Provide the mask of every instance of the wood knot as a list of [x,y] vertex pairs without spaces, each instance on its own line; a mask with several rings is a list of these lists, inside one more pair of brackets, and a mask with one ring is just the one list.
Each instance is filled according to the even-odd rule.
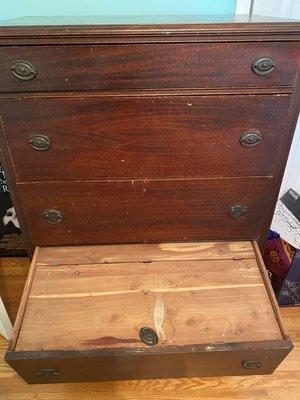
[[193,318],[189,318],[186,323],[189,327],[190,326],[194,325],[198,323],[198,321]]

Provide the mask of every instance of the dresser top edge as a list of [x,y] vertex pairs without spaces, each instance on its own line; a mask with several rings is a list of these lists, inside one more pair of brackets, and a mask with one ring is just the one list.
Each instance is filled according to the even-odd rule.
[[121,16],[65,17],[26,17],[3,21],[0,21],[0,44],[2,39],[38,38],[53,37],[71,38],[78,37],[82,38],[103,37],[117,37],[153,36],[157,37],[190,36],[202,37],[209,36],[213,37],[224,36],[249,36],[282,34],[283,35],[300,35],[300,21],[295,20],[258,16],[239,15],[235,16],[149,16],[143,17],[145,23],[141,23],[139,16]]

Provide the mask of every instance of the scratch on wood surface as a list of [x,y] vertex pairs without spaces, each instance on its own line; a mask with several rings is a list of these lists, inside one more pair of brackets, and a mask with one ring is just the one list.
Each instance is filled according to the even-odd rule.
[[154,310],[154,322],[157,333],[159,338],[163,339],[161,340],[166,340],[166,337],[163,329],[164,313],[164,304],[163,299],[162,297],[158,297],[156,301],[155,307]]
[[[61,298],[84,297],[90,297],[101,296],[116,295],[137,293],[141,293],[141,292],[145,294],[143,290],[139,289],[134,290],[130,289],[128,290],[109,291],[91,292],[86,292],[64,293],[56,293],[45,295],[41,294],[39,295],[31,294],[29,298]],[[147,289],[147,293],[153,293],[160,292],[158,293],[166,292],[164,293],[173,292],[193,292],[212,290],[216,290],[234,288],[245,288],[264,287],[264,283],[260,283],[256,284],[226,285],[221,285],[205,287],[190,287],[168,288],[161,288],[157,289],[153,288]]]
[[41,292],[41,294],[44,294],[46,289],[46,288],[50,275],[51,272],[48,272],[45,282],[43,288]]
[[222,336],[226,341],[228,334],[228,329],[229,325],[228,320],[225,324],[224,331],[222,335]]
[[89,197],[93,205],[94,205],[95,202],[91,194],[92,193],[88,193],[88,197]]

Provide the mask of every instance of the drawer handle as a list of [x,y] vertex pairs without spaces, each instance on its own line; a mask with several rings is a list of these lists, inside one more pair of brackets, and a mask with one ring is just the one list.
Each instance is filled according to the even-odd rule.
[[47,210],[43,215],[44,219],[50,224],[59,224],[63,219],[63,213],[57,210]]
[[230,216],[235,219],[240,219],[244,217],[247,213],[247,207],[243,205],[237,204],[230,207],[229,212]]
[[59,370],[55,369],[40,369],[39,371],[38,369],[37,376],[40,377],[46,377],[59,376]]
[[52,144],[49,138],[46,136],[44,135],[34,134],[30,136],[28,140],[28,145],[32,148],[39,151],[43,151],[47,150],[51,148]]
[[36,77],[37,73],[36,67],[28,61],[16,60],[14,61],[13,61],[10,67],[10,70],[12,74],[13,75],[17,78],[21,80],[25,80],[25,81],[34,79]]
[[261,141],[262,140],[262,136],[260,133],[256,132],[252,131],[254,132],[246,132],[242,135],[240,139],[240,143],[245,147],[254,147],[258,145]]
[[253,61],[252,66],[252,70],[258,75],[262,75],[260,76],[266,75],[270,73],[276,68],[276,64],[274,60],[272,58],[266,57],[264,57]]
[[149,346],[153,346],[157,344],[158,342],[158,338],[157,334],[152,328],[146,327],[142,327],[139,332],[139,336],[142,342]]
[[262,365],[260,361],[252,360],[243,360],[241,363],[242,366],[246,369],[256,369],[261,367]]

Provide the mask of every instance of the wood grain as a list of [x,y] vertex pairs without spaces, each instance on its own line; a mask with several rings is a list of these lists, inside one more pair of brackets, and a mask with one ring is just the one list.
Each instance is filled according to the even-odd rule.
[[[120,293],[113,292],[100,294],[88,292],[65,295],[50,295],[30,296],[19,338],[15,351],[80,350],[107,348],[148,348],[139,340],[139,329],[145,326],[155,328],[155,307],[159,298],[163,299],[165,313],[163,333],[158,347],[173,345],[177,346],[201,344],[233,343],[270,340],[283,340],[271,308],[266,298],[265,289],[261,283],[239,285],[215,285],[211,288],[199,289],[199,285],[181,290],[166,291],[162,288],[153,290],[151,286],[147,295],[141,292],[133,293],[126,292]],[[218,306],[222,301],[222,309]]]
[[30,263],[27,257],[7,257],[3,258],[0,258],[0,291],[1,297],[5,305],[10,318],[12,322],[15,320],[17,313],[18,308],[25,283],[28,274]]
[[[283,339],[269,300],[253,249],[252,254],[253,258],[245,259],[236,257],[225,259],[223,254],[219,259],[213,254],[212,259],[190,260],[191,254],[179,250],[181,246],[174,244],[163,244],[156,247],[156,255],[160,254],[164,255],[164,245],[168,249],[175,247],[176,260],[137,262],[134,252],[135,244],[131,252],[133,258],[125,263],[80,264],[75,256],[73,264],[48,265],[40,261],[38,252],[32,266],[36,275],[30,277],[27,285],[30,289],[22,324],[18,329],[19,333],[15,351],[79,350],[120,347],[148,347],[140,342],[138,334],[141,327],[146,326],[153,327],[158,332],[160,341],[158,347],[173,345],[179,346],[191,344],[247,342]],[[100,251],[101,257],[106,250],[108,256],[116,249],[106,246]],[[147,257],[153,246],[142,245]],[[197,259],[197,244],[193,244],[193,255]],[[126,249],[131,246],[122,246],[125,251],[125,259],[131,253]],[[222,310],[218,305],[222,298]],[[162,318],[158,325],[158,313]],[[73,248],[68,249],[71,257]],[[215,244],[211,242],[211,248],[215,248]],[[222,249],[222,244],[216,246]],[[184,243],[182,250],[187,247]]]
[[[7,172],[25,236],[30,234],[33,244],[84,244],[175,241],[262,238],[270,218],[297,115],[299,86],[296,80],[299,68],[299,23],[261,21],[257,23],[171,26],[52,27],[0,28],[0,80],[3,102],[13,108],[16,103],[19,111],[7,111],[2,104],[0,112],[5,115],[6,136],[1,131]],[[128,266],[128,262],[100,264],[99,272],[112,269],[118,278],[113,282],[96,274],[94,261],[85,261],[85,267],[93,277],[79,289],[77,283],[88,278],[76,263],[58,265],[41,263],[37,267],[45,270],[30,301],[37,302],[55,322],[54,309],[44,305],[56,301],[58,310],[64,305],[69,315],[78,313],[86,302],[87,310],[94,311],[96,323],[106,329],[115,321],[99,321],[97,312],[107,313],[124,305],[123,321],[125,326],[144,301],[147,313],[138,312],[138,323],[147,323],[151,320],[161,337],[177,339],[172,329],[172,317],[178,322],[178,343],[187,341],[188,346],[161,345],[138,354],[134,347],[136,329],[120,340],[130,339],[130,347],[81,350],[21,352],[8,351],[7,360],[29,382],[48,382],[48,377],[38,378],[40,368],[58,368],[60,372],[51,382],[94,379],[144,378],[257,373],[243,369],[242,360],[258,359],[262,362],[261,373],[271,373],[293,347],[280,327],[281,322],[271,296],[248,270],[247,283],[237,283],[231,262],[252,265],[254,258],[232,260],[222,257],[222,261],[232,273],[232,281],[222,284],[209,267],[216,268],[217,259],[210,260],[205,269],[192,274],[186,273],[187,263],[203,265],[209,261],[183,260],[181,270],[172,271],[170,281],[164,275],[158,283],[157,275],[178,261],[164,259],[148,263],[134,262],[139,272],[130,280],[119,265]],[[24,127],[26,138],[32,127],[61,130],[54,141],[68,154],[72,126],[78,149],[83,146],[86,134],[100,144],[97,154],[92,152],[93,144],[85,148],[92,156],[95,177],[81,178],[79,164],[87,171],[87,163],[79,150],[70,155],[75,164],[66,167],[69,158],[59,162],[60,176],[51,175],[52,165],[41,163],[40,179],[35,183],[15,183],[17,177],[7,140],[17,132],[16,147],[23,143],[20,133]],[[192,344],[186,336],[185,306],[194,314],[201,310],[214,328],[217,342],[208,349],[208,344]],[[264,322],[278,330],[268,329],[274,339],[261,341],[218,343],[220,337],[233,335],[222,318],[237,321],[238,317],[248,325],[264,332]],[[103,100],[113,101],[113,93],[131,102],[131,107],[121,106],[116,114],[123,117],[116,123],[116,115],[104,131],[105,141],[98,142],[98,93],[103,90],[100,108],[106,110]],[[248,125],[260,124],[264,140],[247,159],[238,150],[236,128],[245,129],[245,118]],[[14,59],[26,59],[36,65],[39,74],[31,81],[19,81],[11,75],[10,66]],[[187,103],[197,92],[214,94],[214,100],[224,98],[221,105],[199,103],[196,111],[188,104],[190,110],[180,107],[184,92],[190,90]],[[194,134],[203,108],[211,125],[206,140],[210,157],[204,158],[192,143],[205,143],[204,129],[199,140]],[[265,56],[274,58],[277,68],[269,76],[256,76],[251,69],[252,60]],[[47,207],[62,208],[64,219],[60,225],[49,227],[41,217]],[[248,209],[247,217],[239,221],[228,219],[228,207],[242,202]],[[64,293],[63,285],[51,284],[52,268],[67,272],[60,277],[63,281],[71,279],[70,292]],[[122,149],[113,149],[110,138],[113,133],[118,143],[127,144],[128,166],[120,168]],[[41,109],[37,106],[43,97],[43,105],[55,99],[62,104],[69,94],[73,104]],[[160,311],[166,306],[161,297],[166,297],[167,308],[179,310],[177,315],[167,314],[165,332]],[[217,136],[220,127],[230,130],[230,140],[221,150],[217,138],[224,141],[224,135]],[[160,147],[153,142],[138,142],[140,132],[157,136]],[[256,398],[268,398],[273,393],[266,387],[261,391],[258,384],[255,389]],[[21,179],[36,180],[35,165],[31,164]],[[266,164],[260,152],[265,145],[265,153],[274,155],[274,163]],[[90,346],[99,346],[99,336],[84,337]],[[150,290],[143,286],[142,301],[139,301],[139,284],[143,276]],[[145,90],[147,99],[139,106],[135,94]],[[79,319],[83,327],[94,322],[88,311],[85,318]],[[84,110],[85,94],[92,93],[89,110]],[[159,107],[148,104],[151,94],[160,99]],[[172,90],[177,102],[173,114],[169,104]],[[236,97],[242,101],[236,103],[224,108],[225,100]],[[254,92],[261,101],[258,107],[250,106]],[[218,317],[211,319],[207,312],[209,302]],[[240,395],[247,396],[242,381],[237,381]],[[234,308],[229,317],[219,312],[223,301],[225,311]],[[258,308],[262,315],[246,314],[251,307]],[[195,286],[202,276],[210,285]],[[166,136],[162,136],[160,127],[168,127],[172,125]],[[92,131],[82,134],[80,121]],[[234,296],[220,297],[219,291],[226,293],[233,291]],[[234,388],[230,386],[227,396],[235,397]],[[260,309],[257,297],[267,300]],[[106,166],[105,155],[112,160],[110,168]],[[23,163],[17,167],[17,172],[22,175]],[[13,120],[21,120],[23,124],[15,126]],[[127,129],[122,137],[119,133],[123,126]],[[191,142],[183,139],[183,134],[192,138]],[[107,291],[98,291],[106,283]],[[254,320],[261,317],[260,324],[254,324]],[[67,333],[60,340],[65,345]],[[285,375],[287,384],[294,381]],[[221,331],[218,320],[225,323]],[[53,118],[53,125],[48,115],[50,110]],[[137,159],[147,160],[143,166]],[[187,157],[195,152],[199,157]],[[106,181],[108,175],[116,181]],[[177,160],[172,164],[171,153]],[[96,299],[100,305],[93,309]],[[33,321],[40,320],[38,312]],[[271,112],[267,113],[269,99]],[[39,110],[39,116],[31,117]]]
[[[280,310],[288,330],[294,342],[295,348],[286,359],[272,375],[267,375],[224,377],[140,380],[111,382],[98,382],[90,383],[27,385],[3,359],[4,354],[7,348],[7,342],[0,336],[0,400],[28,400],[34,398],[41,398],[45,400],[67,400],[79,397],[83,400],[98,400],[100,396],[103,400],[120,399],[134,399],[139,398],[145,400],[177,399],[184,400],[191,399],[218,400],[222,398],[226,400],[242,399],[253,400],[298,400],[300,393],[300,349],[300,319],[299,308],[284,308]],[[12,271],[6,275],[5,281],[9,289],[13,287],[14,281],[13,277],[15,268],[23,269],[23,264],[20,259],[14,259],[6,263],[5,272]],[[9,295],[5,305],[9,309],[15,309],[15,300],[17,291],[13,290],[8,290]]]
[[[259,239],[262,248],[277,194],[298,110],[298,103],[289,101],[291,93],[294,100],[299,92],[299,85],[296,80],[299,67],[299,23],[259,18],[252,21],[243,19],[237,21],[193,24],[157,25],[131,25],[8,27],[0,27],[1,93],[1,113],[5,114],[8,136],[1,132],[5,157],[5,168],[30,256],[39,236],[44,244],[50,245],[176,241],[208,239]],[[41,227],[39,219],[34,230],[27,223],[34,215],[34,210],[26,205],[29,193],[23,198],[15,183],[17,178],[30,181],[37,178],[44,182],[73,180],[91,179],[116,178],[121,180],[150,179],[194,179],[205,176],[223,179],[224,173],[233,178],[274,176],[273,183],[264,188],[265,199],[254,198],[251,202],[260,214],[252,214],[238,226],[227,228],[227,222],[213,209],[217,204],[198,206],[195,195],[211,195],[210,190],[186,190],[182,186],[166,187],[164,191],[157,190],[156,202],[176,196],[178,201],[167,201],[168,212],[164,214],[162,208],[153,207],[152,199],[129,194],[124,190],[119,191],[126,207],[127,198],[136,212],[144,200],[149,203],[151,218],[132,218],[120,213],[118,206],[110,222],[99,217],[103,201],[96,192],[97,199],[92,207],[96,218],[87,230],[85,240],[70,226],[54,235]],[[21,147],[32,128],[44,130],[49,128],[48,135],[58,129],[51,155],[46,162],[47,154],[37,154],[33,157],[21,157]],[[242,153],[236,129],[244,129],[246,120],[250,128],[254,123],[262,129],[263,140],[259,147]],[[17,80],[10,72],[11,61],[21,57],[35,63],[38,72],[37,77],[30,81]],[[95,104],[99,101],[104,109],[103,99],[123,97],[122,104],[109,126],[100,135],[104,142],[99,140],[99,121],[106,120],[114,108],[112,103],[104,119],[99,118],[100,111]],[[251,69],[252,60],[262,56],[273,57],[276,63],[275,71],[265,76],[257,76]],[[223,97],[223,104],[214,106],[198,103],[197,114],[190,105],[182,109],[180,98],[201,97],[201,101],[206,101],[205,95],[215,100]],[[76,223],[84,217],[83,202],[90,207],[89,200],[80,194],[82,203],[75,201],[69,216]],[[224,225],[223,236],[216,222],[213,229],[208,222],[205,236],[201,234],[210,216]],[[37,211],[53,202],[54,198],[39,194],[37,201],[43,203]],[[165,226],[177,220],[172,232],[158,224],[155,232],[156,217]],[[213,122],[207,131],[202,130],[201,138],[195,136],[201,121],[203,126]],[[190,198],[189,203],[182,204],[178,194],[185,192]],[[172,114],[167,101],[175,97],[177,106]],[[139,132],[150,134],[152,140],[140,142]],[[112,148],[111,133],[124,147]],[[69,126],[73,128],[72,136],[79,145],[72,150]],[[150,95],[160,100],[159,107],[149,104]],[[15,146],[8,147],[7,138],[17,137]],[[49,104],[50,100],[59,105],[41,108],[40,103]],[[116,204],[115,190],[110,194],[105,190],[106,199],[111,196]],[[273,154],[272,161],[266,164],[265,153]],[[77,228],[83,233],[88,225],[80,223]],[[17,166],[12,163],[11,153],[21,163]],[[163,137],[161,127],[169,126],[168,133]],[[122,231],[128,217],[130,221],[129,229]],[[143,92],[143,107],[136,100]],[[81,133],[84,126],[91,127],[92,131]],[[54,175],[53,158],[59,174]],[[128,128],[123,136],[119,134],[124,126]],[[230,98],[238,101],[231,100],[227,109],[224,103]],[[89,163],[94,174],[88,177]],[[70,107],[65,101],[68,97],[72,99]],[[253,104],[248,108],[242,98]],[[252,96],[257,100],[256,108],[251,100]],[[11,108],[10,112],[5,108],[6,100]],[[126,106],[125,98],[130,101],[131,107]],[[91,157],[84,157],[84,148]],[[179,210],[177,214],[172,209],[175,205]],[[84,109],[85,100],[91,106]],[[220,128],[226,132],[226,142]],[[78,188],[71,193],[77,197]],[[64,163],[63,154],[69,155]],[[41,232],[51,239],[42,238]],[[242,224],[251,220],[250,226]],[[21,121],[16,127],[13,121]],[[156,144],[153,134],[158,135]],[[193,229],[189,219],[193,218]],[[87,134],[90,139],[84,143]],[[64,189],[60,186],[61,197]]]
[[[272,178],[237,178],[235,179],[205,179],[118,181],[72,182],[68,181],[31,184],[18,184],[18,190],[22,199],[22,203],[32,240],[36,246],[87,244],[158,242],[167,241],[191,241],[208,240],[255,239],[258,235],[263,222],[268,198],[266,194],[272,190]],[[46,222],[43,216],[46,210],[56,209],[62,212],[64,216],[61,223],[53,225]],[[242,204],[248,208],[248,214],[242,219],[230,218],[229,209],[234,204]]]
[[39,255],[38,264],[56,265],[91,264],[91,263],[102,264],[137,262],[168,261],[185,260],[232,260],[233,258],[242,259],[250,259],[255,257],[252,245],[249,241],[243,241],[227,242],[222,241],[218,242],[200,242],[174,243],[123,245],[79,246],[43,247],[39,249]]
[[[131,294],[150,291],[156,293],[189,291],[193,288],[200,290],[232,288],[236,285],[243,287],[261,286],[262,282],[258,273],[256,259],[247,259],[245,260],[223,260],[220,264],[220,260],[200,261],[183,260],[162,262],[158,261],[142,263],[136,262],[132,263],[104,264],[78,264],[50,266],[38,264],[38,275],[35,280],[29,297],[38,299],[70,298],[85,297],[88,293],[91,297],[117,294]],[[232,272],[226,275],[226,281],[224,277],[224,269]],[[201,281],[201,288],[198,286]]]
[[[283,360],[291,350],[291,343],[287,341],[275,341],[253,342],[222,345],[216,344],[212,346],[202,345],[183,346],[181,352],[181,346],[172,346],[166,352],[160,348],[149,348],[147,352],[140,348],[136,350],[129,348],[125,349],[110,349],[75,351],[48,351],[26,352],[7,352],[6,361],[29,383],[38,383],[79,382],[101,380],[114,380],[168,378],[210,376],[245,375],[255,375],[258,371],[243,368],[242,364],[243,360],[259,360],[261,364],[259,374],[270,374]],[[58,371],[57,375],[47,376],[40,375],[39,371],[50,368]]]
[[[291,400],[298,399],[299,390],[300,368],[299,360],[300,354],[298,347],[299,341],[294,337],[296,348],[272,375],[241,376],[229,377],[203,378],[162,379],[110,382],[78,383],[72,384],[28,385],[1,359],[7,347],[7,342],[0,338],[0,394],[1,400],[28,400],[34,398],[41,398],[45,400],[70,400],[79,397],[83,400],[95,400],[100,398],[106,400],[117,399],[170,400],[188,400],[192,399],[215,400],[222,398],[226,400],[242,399],[253,400]],[[300,317],[297,309],[286,308],[281,310],[289,331],[299,335]]]
[[[0,100],[0,108],[9,148],[18,181],[78,180],[97,179],[139,179],[234,176],[275,175],[278,164],[283,157],[282,147],[285,143],[285,137],[282,132],[287,122],[287,110],[290,104],[290,95],[275,95],[271,96],[259,95],[172,96],[96,97],[74,96],[56,97],[52,95],[48,98],[43,97],[4,99]],[[28,146],[28,139],[33,133],[48,136],[53,146],[47,151],[37,151]],[[247,148],[241,145],[240,139],[243,134],[250,131],[259,132],[262,136],[262,141],[257,147]],[[272,159],[267,158],[264,154],[273,154]]]
[[154,24],[142,24],[131,23],[120,25],[107,25],[108,20],[99,24],[99,20],[92,22],[90,16],[70,18],[63,23],[60,17],[51,17],[41,26],[41,17],[37,17],[38,28],[35,26],[0,26],[0,36],[2,45],[57,44],[74,44],[83,43],[87,44],[108,43],[147,43],[198,42],[202,43],[209,42],[254,42],[285,41],[299,41],[299,22],[294,20],[251,15],[251,19],[248,15],[236,15],[234,19],[230,16],[197,16],[193,23],[187,15],[188,21],[175,23],[158,23],[157,19]]
[[[274,41],[273,43],[249,43],[245,46],[239,43],[226,43],[172,44],[90,45],[65,46],[61,45],[54,48],[50,46],[36,46],[2,47],[0,53],[0,62],[2,66],[0,77],[1,92],[56,91],[123,89],[138,89],[216,87],[233,86],[237,87],[294,86],[299,65],[299,44],[292,42],[288,44]],[[23,81],[16,78],[10,73],[10,64],[15,60],[27,60],[36,66],[38,73],[35,79],[27,81]],[[276,61],[277,69],[269,75],[264,77],[256,75],[251,69],[252,62],[260,57],[271,57]]]
[[[292,343],[282,335],[280,324],[273,311],[272,299],[268,295],[252,248],[253,258],[234,257],[230,259],[231,248],[217,244],[217,248],[227,249],[227,258],[222,253],[219,260],[213,251],[210,259],[190,260],[191,252],[181,251],[182,259],[160,261],[146,260],[141,263],[134,255],[132,261],[105,264],[105,254],[100,263],[78,264],[76,257],[73,264],[47,264],[39,262],[37,252],[31,268],[36,273],[30,275],[27,285],[30,289],[25,312],[21,310],[22,324],[19,328],[15,348],[11,346],[6,355],[7,362],[29,383],[99,380],[139,379],[160,377],[202,376],[236,374],[252,374],[257,371],[243,368],[243,359],[258,359],[261,364],[259,373],[271,373],[292,348]],[[145,326],[154,328],[160,340],[156,346],[150,347],[140,341],[139,330]],[[174,244],[163,244],[156,247],[154,254],[164,253],[166,245],[168,254],[175,247],[177,253],[181,246]],[[54,368],[56,375],[44,376],[39,370]],[[193,244],[193,254],[203,251],[202,244]],[[216,244],[205,244],[206,248],[216,249]],[[106,252],[109,257],[115,251],[114,247]],[[123,246],[127,258],[129,253],[128,246]],[[101,250],[101,257],[108,246]],[[222,309],[218,306],[222,300]],[[144,244],[141,249],[148,249]]]
[[22,326],[23,320],[28,302],[28,299],[30,294],[31,288],[34,278],[36,267],[36,261],[38,257],[39,248],[37,247],[34,254],[30,267],[27,278],[22,295],[17,315],[15,321],[12,334],[11,345],[14,349],[18,340],[19,334]]
[[278,322],[278,324],[281,330],[281,332],[284,338],[289,338],[289,335],[285,327],[279,310],[279,306],[269,277],[268,272],[265,266],[262,255],[259,249],[258,243],[254,241],[253,243],[252,241],[254,251],[256,256],[258,268],[259,268],[261,275],[262,278],[272,306],[274,314]]

